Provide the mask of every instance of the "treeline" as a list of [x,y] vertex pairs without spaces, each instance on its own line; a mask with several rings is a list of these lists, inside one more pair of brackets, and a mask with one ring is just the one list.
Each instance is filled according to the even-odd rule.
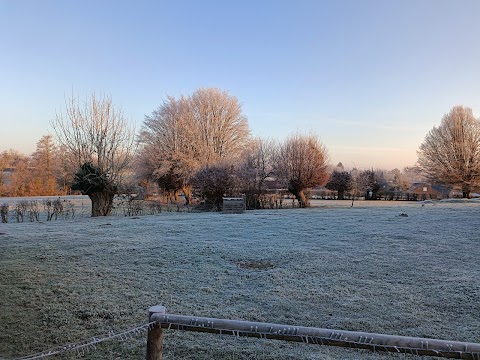
[[184,194],[187,204],[191,201],[192,189],[196,189],[209,206],[220,207],[223,196],[246,194],[248,207],[258,208],[260,197],[267,187],[268,180],[275,179],[277,188],[286,188],[297,198],[301,207],[308,206],[304,190],[320,185],[327,179],[327,167],[328,157],[326,148],[316,135],[294,134],[282,142],[258,138],[252,138],[246,116],[242,114],[241,106],[237,99],[226,92],[215,89],[200,89],[190,96],[177,99],[169,97],[151,116],[147,116],[139,136],[141,148],[137,163],[142,180],[153,181],[163,190],[174,194],[180,191]]
[[220,208],[223,196],[246,194],[248,206],[255,209],[261,206],[261,198],[268,187],[285,188],[296,197],[301,207],[309,205],[304,190],[323,184],[328,178],[328,156],[326,148],[316,135],[293,134],[283,142],[252,137],[246,117],[243,113],[238,99],[224,91],[216,89],[200,89],[189,96],[183,96],[178,99],[170,97],[146,118],[140,131],[135,134],[121,112],[114,107],[110,98],[94,94],[83,103],[77,99],[69,99],[64,112],[59,114],[52,122],[56,142],[54,146],[52,136],[43,137],[35,154],[29,159],[23,158],[13,151],[6,152],[4,169],[10,167],[14,170],[7,181],[3,181],[2,195],[9,196],[45,195],[75,191],[88,195],[92,201],[92,216],[110,214],[114,195],[120,193],[141,193],[154,185],[173,198],[182,193],[188,206],[195,192],[207,208]]
[[37,143],[36,151],[29,156],[27,156],[13,149],[4,151],[0,153],[0,196],[5,197],[38,196],[64,195],[69,193],[72,175],[67,168],[64,155],[66,153],[59,147],[55,143],[52,135],[44,135]]
[[335,191],[337,199],[343,200],[347,194],[349,198],[361,197],[367,200],[376,200],[381,198],[391,200],[403,200],[410,199],[409,190],[412,184],[422,179],[422,175],[416,167],[408,167],[401,171],[397,168],[390,171],[368,169],[366,170],[359,170],[355,168],[350,171],[346,171],[340,162],[335,169],[331,173],[329,179],[325,186],[326,189]]
[[223,196],[235,196],[245,193],[248,208],[260,208],[273,199],[267,199],[274,189],[292,194],[301,208],[309,205],[305,190],[321,186],[336,192],[340,200],[347,193],[376,200],[380,190],[391,192],[393,198],[406,191],[411,184],[423,176],[431,182],[461,188],[467,198],[480,182],[480,124],[468,108],[456,107],[442,119],[442,124],[429,133],[419,150],[419,167],[391,171],[387,180],[386,172],[372,169],[346,171],[341,164],[334,168],[328,165],[328,151],[317,135],[295,133],[283,141],[253,137],[239,100],[227,92],[212,88],[198,90],[189,96],[169,97],[150,115],[146,116],[140,131],[136,132],[108,97],[93,95],[82,102],[74,98],[67,101],[64,112],[51,121],[55,136],[44,135],[38,143],[35,153],[28,158],[11,149],[0,154],[0,195],[5,196],[57,195],[75,191],[89,196],[92,201],[92,217],[110,214],[114,194],[152,192],[155,187],[172,199],[182,194],[188,206],[194,197],[200,198],[205,207],[220,208]]

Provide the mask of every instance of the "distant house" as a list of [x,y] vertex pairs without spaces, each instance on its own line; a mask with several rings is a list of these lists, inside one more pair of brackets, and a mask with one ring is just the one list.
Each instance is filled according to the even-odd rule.
[[442,185],[432,185],[432,188],[436,190],[441,194],[440,199],[444,199],[452,197],[452,190],[450,187]]
[[5,168],[0,174],[1,177],[0,182],[4,184],[5,185],[9,185],[11,180],[11,176],[14,170],[13,168]]
[[409,200],[424,200],[439,199],[448,198],[451,190],[444,186],[440,185],[431,185],[427,183],[413,183],[408,192]]

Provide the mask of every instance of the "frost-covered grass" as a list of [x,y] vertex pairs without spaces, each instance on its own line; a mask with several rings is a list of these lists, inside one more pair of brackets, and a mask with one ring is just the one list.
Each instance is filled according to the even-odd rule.
[[[171,213],[133,218],[117,217],[96,218],[80,217],[60,221],[0,224],[0,357],[20,356],[117,330],[126,329],[146,321],[148,307],[161,303],[172,313],[341,329],[480,342],[480,268],[477,263],[480,256],[480,203],[475,201],[410,203],[357,201],[352,209],[349,202],[325,201],[315,203],[319,208],[254,211],[236,215],[216,213]],[[269,340],[241,339],[224,336],[167,331],[164,359],[409,359],[406,355],[380,355],[369,352]],[[125,341],[106,343],[83,357],[89,359],[142,359],[146,348],[145,335]]]

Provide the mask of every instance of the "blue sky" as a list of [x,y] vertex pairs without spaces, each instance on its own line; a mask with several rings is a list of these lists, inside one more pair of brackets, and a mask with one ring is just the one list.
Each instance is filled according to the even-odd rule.
[[63,108],[65,98],[74,93],[82,98],[94,91],[108,93],[139,130],[145,116],[157,108],[168,95],[190,94],[199,87],[217,87],[239,98],[254,136],[282,139],[297,131],[319,134],[329,151],[332,164],[341,162],[350,167],[394,169],[412,165],[416,162],[416,151],[427,133],[455,105],[469,106],[480,116],[480,27],[480,0],[388,0],[204,1],[102,1],[0,0],[0,151],[12,148],[28,154],[34,151],[36,142],[51,131],[50,120]]

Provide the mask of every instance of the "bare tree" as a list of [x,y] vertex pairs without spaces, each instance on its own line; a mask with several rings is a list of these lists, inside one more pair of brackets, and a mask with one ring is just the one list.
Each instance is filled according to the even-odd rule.
[[200,89],[188,98],[183,96],[178,99],[170,97],[150,116],[146,116],[139,139],[143,146],[140,157],[143,169],[143,177],[153,179],[164,190],[175,192],[180,190],[184,192],[187,204],[189,203],[191,188],[191,177],[201,168],[225,161],[233,162],[238,159],[247,146],[249,139],[249,131],[247,119],[242,113],[241,106],[236,98],[231,96],[226,92],[215,89]]
[[454,106],[449,113],[444,115],[439,127],[434,127],[427,135],[418,152],[418,163],[425,174],[430,181],[458,187],[463,191],[463,197],[470,197],[470,193],[473,187],[480,185],[480,124],[479,120],[475,118],[471,109],[467,107],[459,106]]
[[279,178],[282,179],[289,192],[293,194],[298,201],[300,207],[305,207],[309,205],[305,195],[304,190],[324,184],[328,178],[327,169],[327,163],[328,157],[326,148],[317,136],[313,135],[306,136],[299,134],[291,135],[284,143],[280,144],[276,164],[276,173]]
[[404,167],[402,171],[402,175],[407,183],[409,185],[410,185],[416,182],[423,182],[425,181],[425,177],[422,172],[422,169],[418,166],[412,166],[408,167]]
[[200,154],[203,163],[209,165],[217,163],[219,161],[227,159],[230,161],[239,158],[244,150],[248,142],[250,133],[247,118],[242,112],[241,105],[236,97],[232,96],[226,91],[222,91],[215,88],[203,88],[196,91],[188,100],[189,111],[188,114],[192,119],[193,131]]
[[246,196],[246,204],[247,208],[254,209],[260,207],[260,197],[266,192],[266,180],[273,175],[275,163],[274,161],[277,148],[276,142],[269,139],[256,138],[252,140],[248,150],[244,152],[237,170],[238,176],[242,190]]
[[68,159],[77,171],[72,186],[72,190],[79,190],[90,197],[92,204],[92,216],[105,216],[110,214],[112,207],[113,199],[118,187],[123,181],[127,168],[132,158],[134,139],[134,131],[129,125],[121,110],[117,110],[113,105],[110,97],[93,95],[81,105],[79,99],[73,97],[66,101],[65,113],[58,114],[52,122],[58,141],[69,153]]
[[67,149],[64,145],[58,147],[57,166],[57,171],[55,175],[57,182],[62,194],[67,194],[71,193],[71,187],[73,183],[74,174],[78,170],[72,158],[71,160],[72,155]]
[[169,97],[151,116],[146,116],[141,130],[139,139],[143,146],[138,157],[138,162],[142,178],[154,180],[163,191],[175,193],[180,190],[184,192],[187,205],[190,200],[190,177],[201,167],[201,159],[199,146],[196,142],[196,136],[188,110],[187,98],[182,97],[178,100],[173,97]]

